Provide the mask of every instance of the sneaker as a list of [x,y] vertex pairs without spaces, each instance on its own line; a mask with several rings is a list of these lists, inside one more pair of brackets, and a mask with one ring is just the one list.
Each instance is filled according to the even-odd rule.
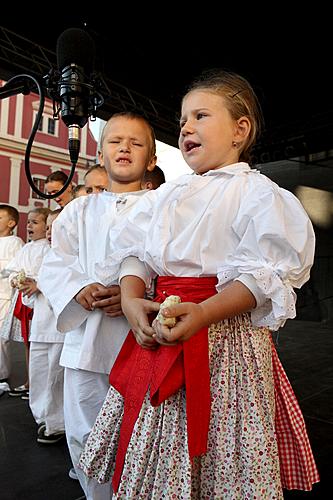
[[48,435],[48,436],[45,434],[46,428],[39,433],[37,438],[37,442],[44,444],[54,444],[62,440],[65,436],[65,432],[62,431]]
[[78,480],[77,474],[76,471],[74,467],[72,467],[69,471],[68,475],[69,475],[70,478],[74,480]]
[[24,400],[29,400],[29,391],[27,391],[21,395],[21,399]]
[[24,384],[22,385],[17,387],[9,391],[9,396],[17,397],[21,397],[21,396],[29,391],[29,387],[28,389]]
[[46,424],[44,422],[40,422],[42,423],[38,424],[37,433],[38,436],[42,434],[45,430],[46,428]]
[[10,388],[7,382],[0,382],[0,391],[2,391],[2,393],[7,392],[11,391],[10,390]]

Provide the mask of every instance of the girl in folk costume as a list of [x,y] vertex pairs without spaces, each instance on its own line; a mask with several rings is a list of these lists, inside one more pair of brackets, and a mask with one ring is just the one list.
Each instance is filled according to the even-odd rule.
[[[121,271],[122,308],[132,328],[110,374],[111,387],[82,454],[80,464],[86,474],[100,482],[112,479],[114,498],[182,498],[203,499],[210,498],[239,499],[250,498],[283,499],[282,488],[310,490],[319,479],[300,408],[273,345],[270,330],[277,330],[289,318],[295,317],[295,287],[299,289],[308,279],[313,260],[315,239],[312,224],[295,196],[248,166],[249,154],[260,127],[260,109],[252,87],[242,76],[221,71],[206,76],[194,83],[182,101],[179,146],[185,159],[196,175],[186,175],[167,183],[144,197],[117,232],[121,246],[100,269],[112,276],[117,270],[116,261],[124,260]],[[158,276],[155,303],[142,299],[146,284],[126,269],[128,260],[133,265],[133,255],[143,262],[149,279]],[[159,302],[169,295],[180,296],[181,303],[169,306],[150,327],[147,315],[159,309]],[[169,327],[162,323],[175,317],[176,325]]]
[[[4,271],[9,278],[10,283],[15,290],[7,316],[4,321],[1,330],[1,334],[2,338],[24,342],[26,347],[26,353],[27,370],[29,365],[29,338],[30,324],[32,316],[32,309],[23,304],[22,299],[22,293],[27,293],[30,289],[30,283],[27,278],[36,278],[39,269],[43,258],[49,247],[46,237],[46,219],[50,210],[47,208],[37,208],[32,210],[28,213],[27,230],[29,242],[24,245],[10,262]],[[21,396],[25,399],[29,399],[28,391],[29,387],[29,381],[15,388],[9,392],[9,396]]]
[[[59,366],[59,362],[64,341],[64,335],[57,331],[55,315],[50,304],[38,288],[38,279],[27,278],[24,285],[29,285],[29,289],[23,293],[23,303],[33,309],[29,341],[30,342],[29,373],[30,384],[29,389],[29,405],[34,418],[38,426],[37,433],[37,442],[44,444],[54,444],[64,438],[63,389],[64,371],[63,367]],[[51,231],[53,222],[61,211],[60,208],[49,213],[46,223],[46,237],[51,245]]]

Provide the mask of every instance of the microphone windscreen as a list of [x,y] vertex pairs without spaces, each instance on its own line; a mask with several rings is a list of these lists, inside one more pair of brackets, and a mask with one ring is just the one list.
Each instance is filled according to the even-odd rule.
[[87,32],[77,28],[69,28],[60,35],[57,41],[57,49],[56,47],[58,69],[61,70],[65,67],[71,64],[74,64],[83,68],[85,74],[88,75],[92,73],[94,68],[95,50],[95,45],[93,40]]

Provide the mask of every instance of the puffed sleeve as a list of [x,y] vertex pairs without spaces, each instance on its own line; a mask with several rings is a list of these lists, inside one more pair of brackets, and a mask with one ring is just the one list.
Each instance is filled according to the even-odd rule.
[[[79,255],[78,220],[84,220],[84,209],[85,205],[84,201],[78,204],[80,197],[66,206],[53,223],[52,228],[52,247],[48,252],[43,261],[38,278],[38,286],[51,305],[57,319],[57,329],[62,332],[76,328],[82,324],[89,314],[85,309],[74,300],[75,295],[84,287],[96,281],[90,277],[80,264]],[[60,319],[61,316],[66,319]]]
[[251,290],[257,301],[257,306],[251,313],[253,323],[258,326],[267,326],[272,330],[276,330],[283,326],[286,320],[296,316],[296,295],[293,289],[301,287],[310,278],[310,270],[314,259],[315,237],[311,221],[297,198],[290,192],[281,188],[275,184],[263,182],[254,193],[251,189],[243,198],[236,217],[232,224],[232,229],[235,233],[239,242],[235,250],[218,269],[218,288],[220,292],[230,280],[238,280],[242,282]]

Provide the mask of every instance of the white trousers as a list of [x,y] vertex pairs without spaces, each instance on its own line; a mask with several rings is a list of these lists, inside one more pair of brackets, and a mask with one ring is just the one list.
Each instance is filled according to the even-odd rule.
[[[9,340],[7,340],[0,338],[0,379],[9,378],[11,369],[10,350],[10,345]],[[0,330],[2,324],[11,305],[11,301],[4,299],[0,299]]]
[[32,413],[37,423],[45,422],[46,426],[45,434],[49,435],[60,431],[64,431],[65,427],[64,422],[63,399],[64,369],[59,363],[63,343],[55,343],[37,342],[31,341],[30,346],[29,371],[29,402]]
[[78,462],[89,434],[105,398],[109,388],[109,378],[107,374],[102,374],[81,370],[77,370],[69,368],[65,368],[64,393],[64,406],[66,437],[68,446],[73,464],[82,488],[86,496],[87,500],[108,500],[112,497],[111,482],[104,484],[100,484],[96,481],[87,477],[82,470],[77,467]]

